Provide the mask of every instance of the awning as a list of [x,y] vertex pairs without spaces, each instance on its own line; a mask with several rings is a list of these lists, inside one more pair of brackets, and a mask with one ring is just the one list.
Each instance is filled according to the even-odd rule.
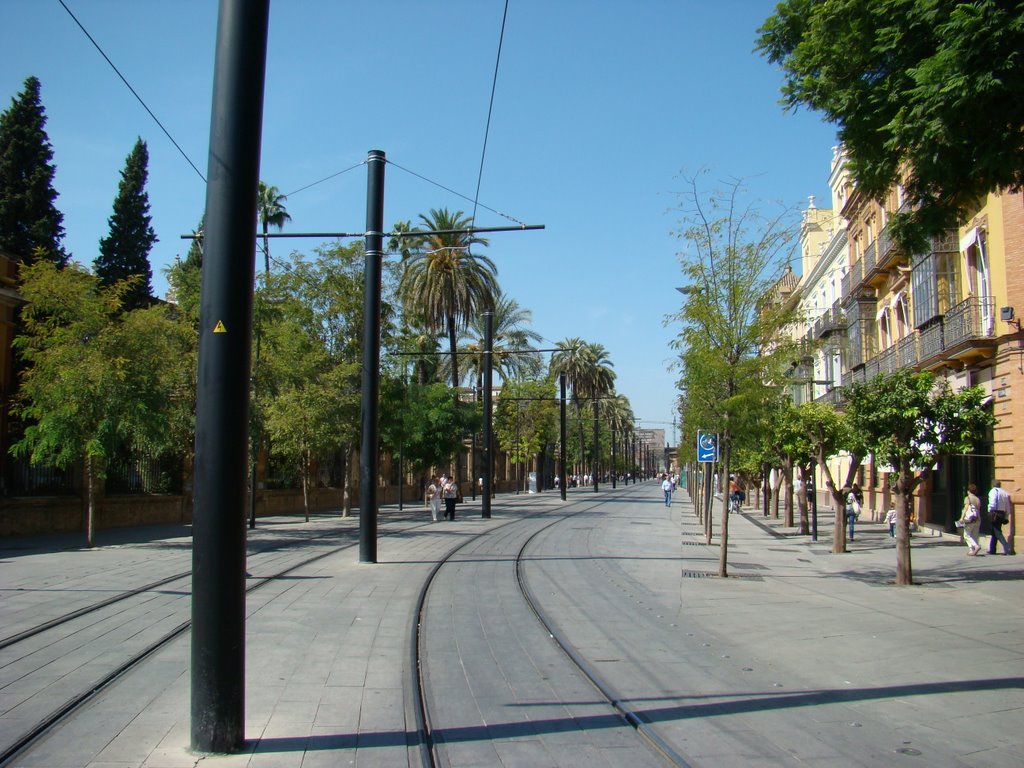
[[959,245],[960,252],[965,252],[978,241],[979,230],[975,226],[961,237]]

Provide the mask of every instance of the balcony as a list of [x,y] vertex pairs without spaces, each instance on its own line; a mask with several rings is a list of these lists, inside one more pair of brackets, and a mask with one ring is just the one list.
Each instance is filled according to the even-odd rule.
[[815,398],[815,402],[828,403],[836,407],[839,407],[845,404],[845,398],[843,395],[843,389],[840,387],[835,387],[825,391],[823,394]]
[[897,342],[898,368],[908,368],[915,367],[919,361],[918,350],[918,336],[916,330],[909,335]]
[[994,328],[994,301],[990,299],[982,300],[976,297],[970,297],[949,310],[944,318],[945,336],[945,342],[948,349],[963,343],[980,339],[992,338]]
[[877,361],[877,366],[879,374],[889,374],[895,371],[899,367],[898,362],[898,348],[895,346],[890,346],[875,357],[875,361]]
[[862,277],[867,277],[874,269],[877,262],[877,239],[868,244],[862,257]]
[[815,320],[813,328],[813,335],[815,339],[820,339],[836,333],[843,332],[846,330],[847,322],[845,314],[837,301],[832,307]]
[[940,357],[944,349],[943,336],[943,323],[941,317],[932,321],[927,325],[919,329],[919,362],[923,363]]

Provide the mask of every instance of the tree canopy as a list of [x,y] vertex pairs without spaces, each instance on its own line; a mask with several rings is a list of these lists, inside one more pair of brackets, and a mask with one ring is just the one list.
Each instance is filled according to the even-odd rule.
[[837,124],[858,188],[878,200],[896,183],[902,183],[910,207],[892,220],[896,237],[913,250],[921,249],[925,238],[958,225],[967,207],[989,192],[1020,189],[1024,181],[1024,10],[1021,0],[783,0],[759,31],[758,48],[784,71],[783,103],[792,109],[803,105],[822,112],[827,120]]
[[152,302],[152,271],[149,261],[149,253],[157,238],[151,224],[148,194],[145,189],[148,176],[148,150],[145,142],[139,137],[125,162],[109,222],[109,234],[100,240],[100,254],[94,262],[95,272],[103,285],[111,285],[126,278],[136,277],[124,299],[126,309],[143,308]]
[[22,92],[13,100],[10,108],[0,115],[0,248],[27,264],[40,259],[63,265],[67,263],[68,257],[61,244],[64,234],[63,215],[55,206],[57,193],[53,186],[54,171],[52,147],[45,129],[46,118],[40,97],[40,81],[34,77],[28,77]]

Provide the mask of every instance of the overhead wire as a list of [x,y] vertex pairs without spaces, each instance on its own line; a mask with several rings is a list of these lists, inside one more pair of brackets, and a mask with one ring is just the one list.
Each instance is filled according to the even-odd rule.
[[474,198],[474,206],[470,221],[470,226],[474,226],[484,166],[495,97],[497,81],[508,9],[508,0],[505,0],[503,15],[493,76],[492,85],[480,161],[476,191]]
[[476,201],[472,198],[431,179],[404,167],[396,163],[392,160],[388,159],[387,164],[396,168],[454,195],[477,205],[520,226],[526,226],[525,223],[512,216],[485,205]]
[[182,156],[206,184],[206,178],[189,157],[125,77],[97,42],[63,0],[57,0],[60,4],[114,71]]

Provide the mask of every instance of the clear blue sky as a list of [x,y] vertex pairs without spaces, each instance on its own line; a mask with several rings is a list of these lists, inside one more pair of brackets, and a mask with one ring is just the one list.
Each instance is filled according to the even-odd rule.
[[[493,235],[487,253],[497,264],[503,289],[533,312],[534,328],[550,341],[576,336],[605,345],[616,368],[618,391],[628,396],[645,427],[664,427],[670,443],[675,374],[668,370],[675,331],[662,323],[680,304],[676,205],[684,174],[708,167],[711,180],[744,178],[754,200],[805,207],[808,194],[828,201],[827,175],[835,131],[812,113],[784,113],[778,103],[780,74],[753,50],[757,28],[775,7],[770,0],[510,0],[479,202],[547,230]],[[361,162],[371,148],[383,150],[390,161],[472,198],[476,188],[504,0],[374,0],[272,0],[260,178],[287,193]],[[58,206],[65,216],[66,244],[76,260],[91,266],[106,230],[120,171],[137,135],[146,140],[150,154],[148,193],[158,241],[151,254],[156,294],[166,293],[163,269],[188,248],[179,237],[196,227],[204,207],[205,186],[56,0],[3,0],[0,6],[0,100],[5,110],[29,74],[39,77],[57,169]],[[206,174],[217,0],[64,0],[201,171]],[[360,168],[288,197],[292,231],[362,231],[365,221],[366,169]],[[389,224],[438,207],[471,212],[472,203],[389,166],[384,217]],[[281,257],[291,248],[311,250],[317,243],[295,240],[272,243]],[[481,207],[478,226],[503,226],[509,222]]]

